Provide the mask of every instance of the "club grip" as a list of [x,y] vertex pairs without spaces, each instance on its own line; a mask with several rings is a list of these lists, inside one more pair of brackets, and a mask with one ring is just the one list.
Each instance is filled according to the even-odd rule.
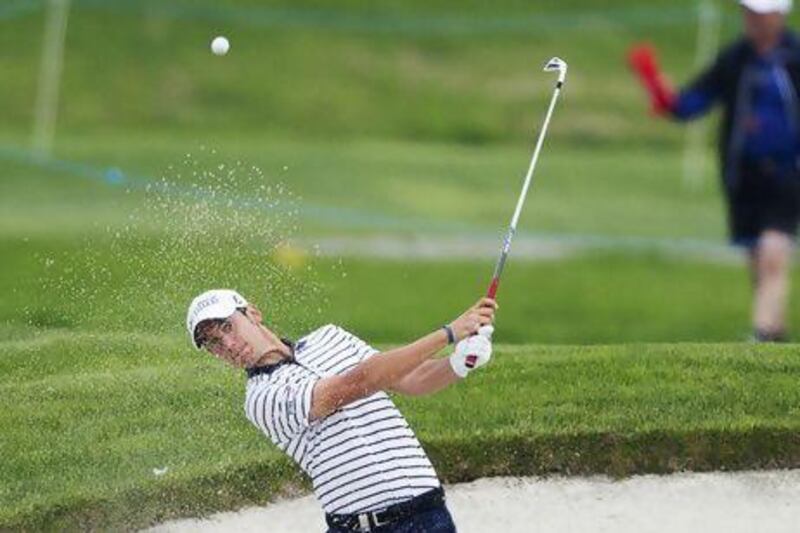
[[487,292],[487,297],[492,299],[496,299],[495,298],[499,285],[499,278],[495,277],[496,278],[493,278]]

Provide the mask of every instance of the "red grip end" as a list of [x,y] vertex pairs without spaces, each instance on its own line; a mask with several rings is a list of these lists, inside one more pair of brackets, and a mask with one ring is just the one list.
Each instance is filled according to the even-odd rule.
[[491,283],[487,292],[487,297],[493,299],[495,299],[499,284],[499,278],[493,278],[493,279]]

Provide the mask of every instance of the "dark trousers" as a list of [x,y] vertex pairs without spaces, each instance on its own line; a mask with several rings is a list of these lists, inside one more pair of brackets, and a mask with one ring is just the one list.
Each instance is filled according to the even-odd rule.
[[728,202],[728,216],[730,235],[734,244],[750,247],[756,245],[761,234],[766,230],[774,230],[792,236],[796,236],[800,219],[800,175],[793,165],[779,164],[769,159],[754,161],[744,161],[740,164],[736,187],[726,187],[726,195]]

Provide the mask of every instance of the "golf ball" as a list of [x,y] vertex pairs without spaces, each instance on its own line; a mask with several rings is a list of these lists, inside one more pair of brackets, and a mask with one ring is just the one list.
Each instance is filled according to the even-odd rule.
[[218,56],[226,55],[230,48],[229,40],[223,36],[217,36],[212,40],[211,45],[211,49],[214,54]]

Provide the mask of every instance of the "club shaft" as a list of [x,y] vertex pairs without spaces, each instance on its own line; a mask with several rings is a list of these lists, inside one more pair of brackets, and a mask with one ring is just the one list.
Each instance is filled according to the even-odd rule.
[[525,179],[508,231],[504,240],[502,250],[499,258],[496,264],[492,280],[487,293],[488,298],[495,298],[499,285],[501,276],[510,250],[511,244],[526,197],[531,184],[533,175],[544,140],[563,82],[559,80],[552,95],[542,128],[538,137],[536,145]]
[[527,172],[522,190],[518,200],[514,214],[512,218],[510,226],[515,230],[526,198],[528,190],[532,182],[533,175],[553,112],[561,89],[561,82],[559,82],[554,90],[543,125],[542,129],[538,137],[536,146]]

